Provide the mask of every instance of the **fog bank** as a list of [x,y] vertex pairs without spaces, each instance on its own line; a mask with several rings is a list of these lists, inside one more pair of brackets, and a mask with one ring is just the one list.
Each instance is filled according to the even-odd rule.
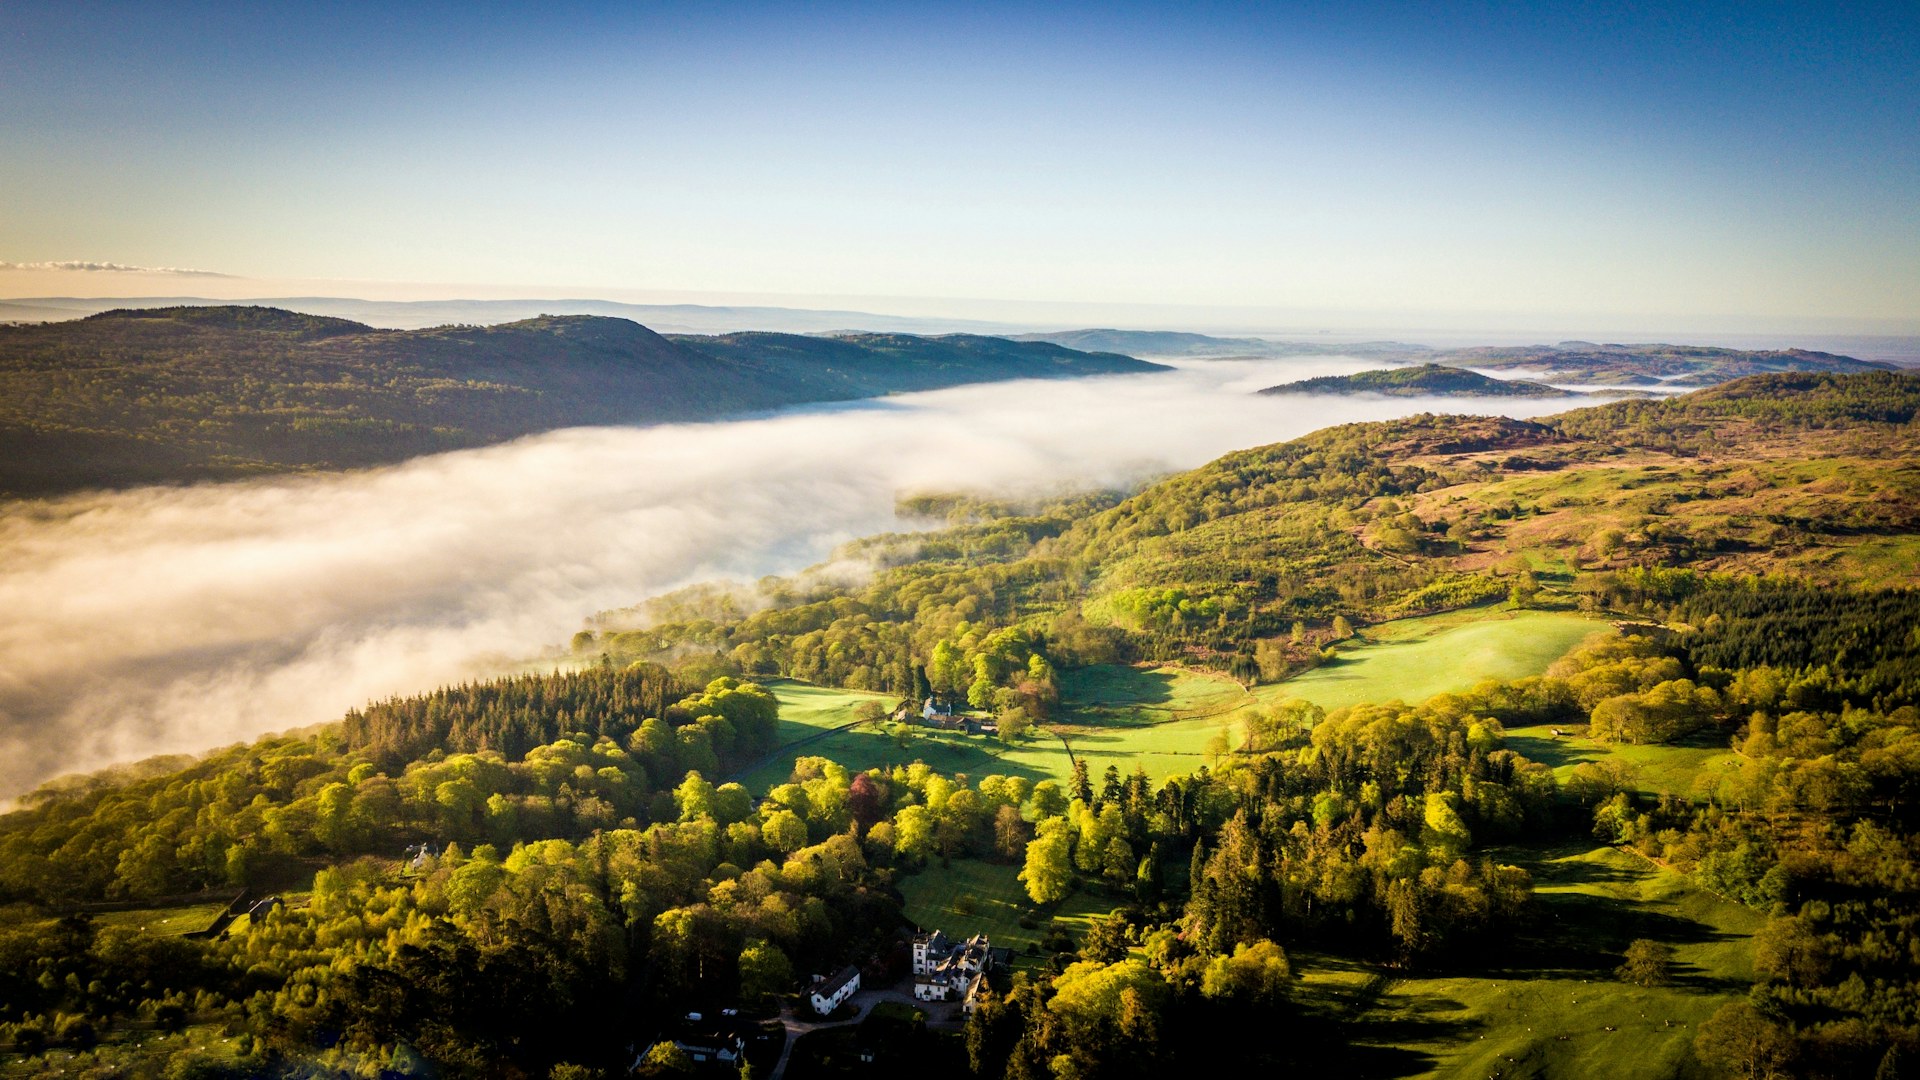
[[1364,361],[1183,362],[1174,373],[976,386],[728,422],[643,428],[582,428],[345,475],[131,491],[0,505],[0,798],[12,797],[53,776],[163,752],[193,751],[336,717],[368,700],[499,672],[572,634],[587,615],[702,579],[790,572],[821,559],[841,540],[894,527],[893,500],[901,491],[1113,485],[1338,423],[1432,411],[1483,410],[1537,416],[1583,403],[1576,400],[1253,397],[1251,390],[1295,379],[1365,370]]

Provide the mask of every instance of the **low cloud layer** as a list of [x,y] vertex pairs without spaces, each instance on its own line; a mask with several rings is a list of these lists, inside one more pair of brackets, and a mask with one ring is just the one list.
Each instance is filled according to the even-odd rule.
[[66,271],[92,273],[126,273],[172,275],[198,277],[229,278],[233,275],[207,270],[173,267],[152,267],[93,261],[67,260],[61,261],[16,262],[0,261],[0,270],[17,271]]
[[[0,746],[0,799],[54,776],[160,753],[194,751],[333,718],[366,701],[499,672],[578,630],[585,616],[697,580],[790,572],[816,562],[843,540],[892,527],[895,494],[911,490],[1021,489],[1121,483],[1340,422],[1478,405],[1418,399],[1252,397],[1250,390],[1301,377],[1361,370],[1359,362],[1190,362],[1175,373],[969,387],[741,421],[638,429],[574,429],[358,474],[92,495],[0,507]],[[1508,400],[1491,407],[1539,416],[1575,402]]]

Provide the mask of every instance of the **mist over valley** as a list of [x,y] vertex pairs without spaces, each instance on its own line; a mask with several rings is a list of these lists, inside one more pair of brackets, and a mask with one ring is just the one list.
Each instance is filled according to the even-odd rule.
[[[1006,382],[790,411],[765,418],[642,428],[576,428],[366,471],[288,479],[162,487],[0,505],[0,607],[15,614],[0,627],[0,790],[11,796],[55,775],[159,753],[182,752],[332,719],[372,699],[515,669],[567,638],[589,614],[705,578],[751,579],[810,566],[847,539],[896,527],[895,497],[919,491],[1029,492],[1117,486],[1336,423],[1463,408],[1453,399],[1298,399],[1252,395],[1277,381],[1364,370],[1366,361],[1328,358],[1222,363],[1183,360],[1169,373],[1041,382]],[[1572,398],[1499,402],[1504,415],[1542,415],[1579,403]]]

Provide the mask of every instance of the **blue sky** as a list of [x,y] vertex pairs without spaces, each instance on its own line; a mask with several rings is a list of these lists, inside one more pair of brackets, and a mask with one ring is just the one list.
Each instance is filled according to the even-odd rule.
[[[24,4],[0,7],[0,262],[86,261],[217,270],[259,285],[339,281],[337,292],[635,294],[955,297],[1355,313],[1450,312],[1740,320],[1788,316],[1911,333],[1920,314],[1920,6],[1495,4],[1060,5],[1039,14],[1019,6],[634,4],[515,8],[333,6],[316,13],[233,5]],[[0,271],[0,294],[144,289],[206,293],[154,274]]]

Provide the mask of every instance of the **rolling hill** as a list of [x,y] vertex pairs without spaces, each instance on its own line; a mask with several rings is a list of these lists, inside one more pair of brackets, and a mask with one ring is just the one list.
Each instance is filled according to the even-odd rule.
[[1186,332],[1101,329],[1086,329],[1011,335],[1013,340],[1050,342],[1075,349],[1118,352],[1126,355],[1225,359],[1251,357],[1304,356],[1371,356],[1392,359],[1412,359],[1432,354],[1430,347],[1389,341],[1361,342],[1304,342],[1245,337],[1222,337]]
[[1534,382],[1493,378],[1468,370],[1436,364],[1424,364],[1418,366],[1372,370],[1344,376],[1324,376],[1270,387],[1257,392],[1264,395],[1299,394],[1374,394],[1405,397],[1442,395],[1480,397],[1566,397],[1571,392]]
[[667,338],[625,318],[546,316],[498,325],[383,332],[359,323],[268,308],[233,306],[113,311],[69,322],[0,328],[0,495],[45,495],[85,488],[237,477],[272,472],[369,466],[434,452],[479,446],[566,426],[701,420],[753,410],[1014,378],[1057,378],[1157,370],[1155,365],[1127,357],[969,335],[854,334],[821,339],[769,333]]

